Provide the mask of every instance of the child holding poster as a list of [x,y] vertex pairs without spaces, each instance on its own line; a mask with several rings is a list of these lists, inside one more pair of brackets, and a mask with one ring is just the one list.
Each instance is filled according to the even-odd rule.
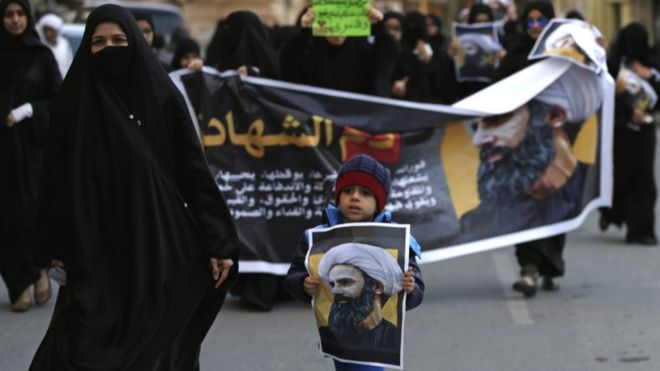
[[[339,170],[335,185],[335,205],[328,205],[324,211],[323,224],[313,229],[328,227],[344,223],[374,222],[381,223],[393,223],[391,213],[384,209],[390,189],[390,178],[389,171],[377,161],[368,155],[360,154],[347,161]],[[320,284],[319,277],[314,277],[309,274],[305,266],[305,260],[309,245],[311,230],[306,230],[294,254],[291,265],[284,283],[286,288],[296,299],[307,302],[316,294]],[[401,288],[406,294],[406,310],[413,309],[423,301],[424,285],[419,267],[414,258],[409,260],[409,266],[400,283]],[[383,370],[382,367],[350,363],[334,360],[336,370],[369,371]],[[412,254],[418,258],[422,249],[411,235],[409,247]],[[360,327],[366,320],[355,325]]]

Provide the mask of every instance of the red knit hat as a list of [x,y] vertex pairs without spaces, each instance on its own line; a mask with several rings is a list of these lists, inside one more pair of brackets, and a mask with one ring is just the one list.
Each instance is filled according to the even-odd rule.
[[365,154],[361,154],[352,158],[343,164],[338,173],[335,186],[335,204],[339,204],[339,196],[341,192],[346,186],[355,185],[359,185],[368,189],[374,194],[377,203],[376,207],[378,212],[382,211],[387,203],[390,187],[390,178],[389,171],[380,163],[371,157]]

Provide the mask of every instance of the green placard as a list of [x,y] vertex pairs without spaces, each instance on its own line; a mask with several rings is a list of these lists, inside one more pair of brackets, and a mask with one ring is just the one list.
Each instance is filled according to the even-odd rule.
[[312,0],[314,12],[313,35],[318,36],[366,36],[370,35],[370,22],[368,16],[369,4],[369,0]]

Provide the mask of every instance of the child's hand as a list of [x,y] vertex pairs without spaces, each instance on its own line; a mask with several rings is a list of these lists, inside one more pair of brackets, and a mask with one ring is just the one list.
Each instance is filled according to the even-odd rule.
[[304,290],[309,296],[313,296],[316,294],[318,287],[319,281],[319,277],[307,276],[304,280]]
[[410,265],[408,270],[404,275],[401,285],[406,294],[410,294],[414,289],[415,286],[414,273],[411,266],[410,268]]

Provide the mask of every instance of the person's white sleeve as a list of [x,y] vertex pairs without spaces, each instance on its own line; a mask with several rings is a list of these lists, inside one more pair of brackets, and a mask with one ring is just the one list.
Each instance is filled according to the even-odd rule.
[[31,118],[33,115],[33,108],[31,104],[30,103],[26,103],[12,110],[11,113],[12,114],[14,118],[16,123],[20,122],[27,118]]
[[652,78],[654,82],[660,82],[660,72],[654,68],[651,68],[651,80]]

